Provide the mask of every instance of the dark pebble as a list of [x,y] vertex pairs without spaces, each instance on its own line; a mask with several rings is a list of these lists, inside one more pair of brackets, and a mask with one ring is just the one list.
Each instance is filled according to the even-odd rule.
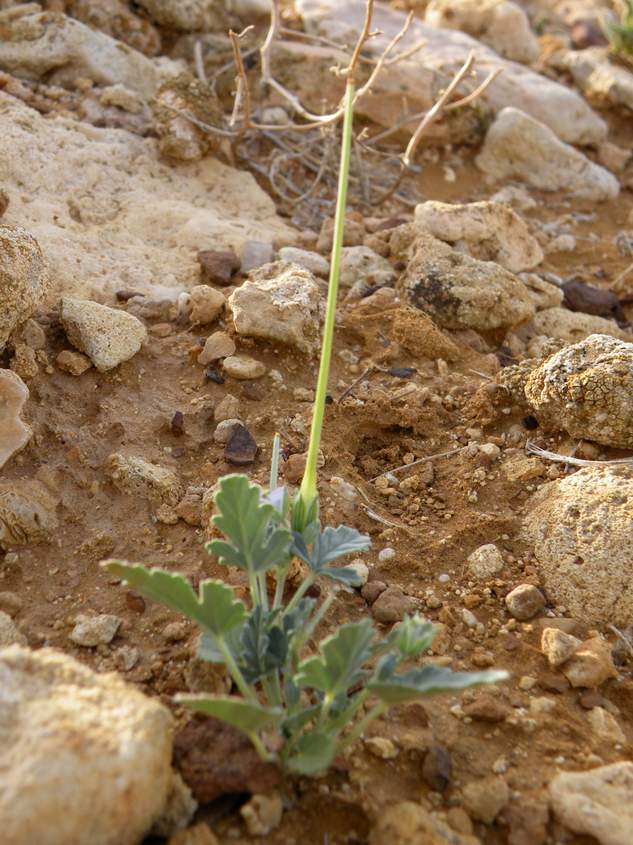
[[392,368],[388,371],[391,376],[401,379],[406,379],[410,378],[417,372],[415,368],[409,367],[396,367]]
[[245,382],[242,387],[242,395],[246,400],[259,402],[263,400],[264,396],[264,390],[262,385],[252,382]]
[[224,376],[217,370],[212,368],[207,368],[205,375],[207,380],[211,381],[217,384],[224,384],[225,380]]
[[387,589],[387,585],[384,582],[377,580],[369,581],[361,588],[361,595],[369,605],[373,604],[380,595]]
[[118,290],[115,295],[118,301],[125,302],[134,297],[140,295],[139,292],[130,290]]
[[544,691],[560,694],[565,693],[570,687],[570,683],[561,675],[547,672],[539,675],[538,680],[539,685]]
[[245,465],[253,463],[259,450],[256,442],[248,430],[242,426],[237,426],[226,445],[224,452],[224,457],[227,462],[236,465]]
[[422,769],[422,775],[424,780],[431,789],[441,793],[447,788],[450,783],[452,771],[452,763],[449,751],[441,746],[433,746],[429,750],[425,757]]
[[222,286],[226,286],[231,284],[232,275],[240,269],[241,264],[239,259],[235,253],[231,250],[218,251],[212,250],[203,250],[198,253],[197,257],[201,270],[201,274],[205,281]]
[[577,278],[566,282],[561,286],[564,293],[564,304],[569,310],[605,317],[616,316],[620,319],[624,317],[618,297],[613,292],[592,286]]
[[179,436],[184,433],[184,414],[180,411],[176,411],[173,416],[171,420],[170,427],[171,431],[174,435]]
[[125,595],[126,604],[129,609],[142,614],[146,608],[146,602],[142,595],[132,590],[128,590]]

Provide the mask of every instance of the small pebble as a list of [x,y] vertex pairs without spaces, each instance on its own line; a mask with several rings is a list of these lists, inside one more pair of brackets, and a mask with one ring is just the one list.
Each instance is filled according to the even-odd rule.
[[396,556],[396,550],[390,547],[386,547],[380,551],[378,555],[378,561],[382,563],[387,562],[393,560]]

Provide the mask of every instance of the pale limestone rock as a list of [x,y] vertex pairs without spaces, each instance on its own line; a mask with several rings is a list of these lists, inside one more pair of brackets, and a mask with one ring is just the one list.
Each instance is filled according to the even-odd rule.
[[257,794],[252,796],[249,801],[240,808],[240,812],[246,824],[250,836],[266,836],[279,826],[283,812],[283,805],[280,795],[275,792],[269,795]]
[[167,468],[150,463],[139,457],[111,454],[107,462],[107,468],[114,484],[123,493],[148,501],[155,511],[157,521],[173,525],[178,519],[174,509],[182,497],[184,489],[176,474]]
[[545,627],[542,633],[541,640],[541,651],[547,658],[550,667],[555,668],[563,664],[570,659],[581,644],[581,640],[557,628]]
[[562,772],[555,776],[549,786],[550,802],[555,815],[565,826],[577,833],[594,837],[602,845],[630,845],[633,826],[633,763],[627,761],[604,766],[583,772]]
[[617,671],[613,663],[611,645],[602,637],[598,635],[583,641],[571,658],[564,664],[561,670],[573,688],[596,688],[609,679],[617,677]]
[[410,801],[390,803],[382,812],[378,813],[370,834],[369,845],[481,845],[479,838],[473,835],[456,832],[445,822],[425,809],[421,804]]
[[190,290],[190,305],[191,309],[190,316],[192,323],[204,325],[214,322],[221,314],[226,304],[226,297],[222,292],[208,285],[197,285]]
[[208,337],[202,350],[197,359],[199,363],[205,366],[215,361],[235,355],[236,345],[232,338],[226,332],[218,331]]
[[58,525],[56,514],[57,502],[42,483],[32,478],[0,482],[0,548],[9,548],[16,546],[50,541],[56,532]]
[[[561,340],[567,343],[576,343],[583,340],[591,335],[607,335],[623,340],[633,340],[633,334],[620,328],[614,320],[581,312],[572,311],[566,308],[560,307],[559,305],[540,309],[531,322],[522,329],[522,336],[531,337],[541,335]],[[554,285],[548,287],[558,290]]]
[[88,370],[92,365],[90,359],[81,353],[69,350],[63,350],[56,358],[56,363],[60,370],[75,376],[79,376]]
[[105,372],[128,360],[138,352],[147,336],[147,332],[140,320],[124,311],[119,310],[90,301],[63,297],[62,302],[60,319],[70,342],[81,352],[85,353],[100,372]]
[[[540,276],[534,273],[521,273],[519,277],[526,287],[528,295],[532,300],[535,306],[537,313],[543,311],[556,308],[562,304],[564,297],[564,293],[558,286],[547,281]],[[531,324],[536,327],[535,318]]]
[[330,267],[329,261],[317,252],[310,251],[293,247],[283,247],[279,252],[280,260],[298,265],[318,276],[327,277],[329,273]]
[[396,278],[396,274],[390,262],[368,247],[361,245],[342,247],[341,258],[340,285],[344,287],[351,287],[360,282],[372,287],[392,286]]
[[0,350],[2,350],[9,336],[18,325],[27,321],[31,316],[38,304],[44,299],[50,284],[41,250],[35,238],[24,229],[17,226],[0,225],[0,298],[2,302],[0,313]]
[[604,168],[595,164],[581,152],[560,140],[552,129],[515,107],[507,107],[502,110],[488,130],[482,150],[476,160],[477,166],[486,174],[495,180],[519,179],[538,189],[569,194],[582,199],[602,201],[616,197],[619,192],[619,183],[615,176]]
[[4,648],[11,645],[26,645],[27,641],[9,615],[3,611],[0,611],[0,649]]
[[475,258],[485,261],[493,261],[515,273],[532,269],[543,261],[543,252],[537,240],[531,235],[525,222],[507,205],[490,201],[477,202],[465,204],[452,204],[433,201],[416,205],[414,218],[417,227],[437,238],[466,251]]
[[226,24],[225,4],[219,0],[138,0],[140,6],[146,10],[151,20],[162,26],[187,32],[225,31]]
[[99,675],[64,654],[48,648],[33,652],[18,645],[0,650],[0,786],[0,814],[3,840],[12,845],[135,845],[142,840],[161,813],[166,801],[171,775],[172,732],[173,720],[168,710],[156,700],[149,699],[114,674]]
[[583,468],[572,475],[546,484],[530,500],[523,527],[523,538],[533,545],[536,561],[547,596],[553,603],[566,606],[574,617],[596,623],[609,623],[626,626],[633,617],[633,587],[631,581],[633,566],[633,548],[630,541],[630,528],[633,517],[633,470],[625,467]]
[[501,554],[497,547],[493,544],[486,544],[479,547],[470,554],[467,560],[469,572],[478,580],[485,581],[493,578],[503,570],[504,566],[504,562]]
[[539,589],[535,586],[531,584],[521,584],[512,590],[505,598],[505,603],[508,610],[513,617],[521,621],[526,621],[534,617],[545,605],[545,598]]
[[25,447],[32,435],[32,430],[21,418],[21,412],[29,396],[29,390],[20,377],[11,370],[0,369],[0,468],[2,468],[13,455]]
[[224,372],[229,376],[238,380],[251,380],[260,378],[266,374],[266,366],[261,362],[245,354],[236,354],[225,359],[223,363]]
[[86,647],[92,647],[109,644],[115,637],[122,621],[119,617],[109,614],[100,614],[96,616],[88,616],[80,613],[76,619],[73,629],[69,635],[69,639],[75,644]]
[[507,804],[510,798],[510,790],[504,778],[491,776],[468,783],[463,789],[464,803],[466,809],[473,818],[486,824],[492,824],[497,816]]

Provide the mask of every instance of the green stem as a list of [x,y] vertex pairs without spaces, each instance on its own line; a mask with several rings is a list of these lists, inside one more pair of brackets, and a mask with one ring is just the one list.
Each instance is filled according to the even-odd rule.
[[273,609],[276,609],[280,608],[282,604],[287,574],[287,567],[282,571],[278,570],[277,576],[275,593],[273,605]]
[[353,81],[348,80],[346,88],[345,109],[339,178],[328,294],[319,372],[315,397],[313,416],[306,467],[299,494],[305,513],[309,513],[317,497],[317,464],[322,432],[331,359],[342,250],[344,235],[345,215],[350,164],[355,87]]
[[299,587],[284,611],[284,615],[293,610],[307,591],[313,584],[315,580],[315,576],[313,574],[309,574]]
[[265,762],[274,762],[277,758],[275,755],[268,751],[259,736],[255,733],[249,733],[248,735],[259,755]]
[[228,670],[233,680],[243,696],[251,702],[258,703],[256,695],[252,688],[248,685],[226,643],[222,637],[217,637],[216,642],[221,652]]
[[357,741],[370,724],[377,718],[388,710],[388,705],[381,701],[376,704],[355,726],[339,744],[338,750],[342,751]]
[[271,463],[270,480],[270,492],[276,489],[278,485],[279,468],[280,446],[280,434],[276,432],[273,442]]

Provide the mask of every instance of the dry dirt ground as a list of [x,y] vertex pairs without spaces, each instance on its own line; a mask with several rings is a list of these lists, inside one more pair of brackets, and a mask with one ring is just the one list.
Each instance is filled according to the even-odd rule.
[[[618,677],[591,694],[576,690],[548,670],[538,644],[544,625],[559,625],[583,639],[590,631],[581,619],[563,619],[556,607],[525,624],[510,618],[503,597],[518,583],[539,583],[530,553],[517,536],[528,499],[544,482],[565,474],[563,466],[542,462],[533,477],[508,480],[499,461],[490,467],[467,449],[399,473],[400,480],[419,474],[420,482],[385,495],[372,478],[421,457],[451,451],[475,441],[498,444],[506,461],[521,454],[527,438],[555,451],[568,452],[578,444],[568,438],[533,430],[524,408],[510,405],[486,420],[485,387],[500,367],[499,338],[492,334],[477,343],[465,335],[453,334],[462,356],[455,362],[437,362],[399,349],[394,356],[386,317],[368,321],[341,307],[323,449],[325,460],[320,482],[324,518],[331,524],[346,521],[371,535],[370,579],[401,587],[443,631],[435,653],[456,669],[492,665],[510,670],[512,679],[496,690],[435,698],[415,707],[400,708],[374,725],[370,733],[393,740],[398,752],[394,759],[381,759],[362,746],[342,765],[320,779],[281,783],[286,809],[281,825],[262,840],[272,845],[367,843],[372,816],[395,801],[420,801],[429,808],[458,806],[459,788],[474,780],[502,773],[512,798],[493,826],[474,822],[474,833],[487,845],[550,842],[559,845],[591,845],[548,818],[545,788],[558,764],[571,763],[580,768],[629,759],[633,734],[633,678],[625,661]],[[248,475],[265,483],[273,434],[279,430],[286,457],[306,450],[310,403],[296,399],[294,389],[314,387],[315,363],[280,347],[240,340],[239,346],[279,374],[258,382],[210,382],[192,352],[222,321],[204,330],[160,319],[140,353],[108,374],[91,369],[79,378],[52,368],[31,379],[27,418],[34,431],[33,443],[3,470],[3,482],[36,477],[57,490],[59,527],[53,542],[24,546],[6,554],[0,565],[0,590],[18,593],[24,604],[17,620],[30,645],[57,647],[101,672],[117,669],[132,683],[171,706],[172,694],[191,689],[196,631],[187,622],[165,635],[167,624],[182,620],[120,587],[96,565],[105,557],[117,557],[165,567],[194,578],[226,575],[203,552],[208,514],[170,525],[156,522],[146,500],[120,493],[103,470],[113,452],[132,454],[174,470],[187,487],[208,488],[233,468],[223,459],[223,447],[213,442],[213,409],[227,393],[239,398],[242,416],[261,450]],[[575,252],[549,254],[541,268],[567,279],[576,276],[605,289],[629,261],[616,247],[615,234],[627,228],[633,194],[625,189],[617,200],[596,204],[531,192],[538,205],[523,216],[545,223],[578,213]],[[417,179],[416,188],[427,199],[466,203],[491,196],[468,150],[443,149]],[[73,645],[68,636],[78,613],[113,613],[124,621],[112,645],[89,649]],[[220,801],[200,811],[222,842],[251,842],[237,813],[240,797]],[[495,543],[504,554],[504,572],[484,586],[472,582],[465,565],[467,555],[483,543]],[[586,712],[597,701],[618,718],[628,743],[608,743],[586,729]],[[371,613],[359,592],[341,592],[325,628]],[[610,140],[629,150],[633,144],[633,127],[622,115],[605,113],[611,127]],[[51,358],[68,345],[51,312],[47,329]],[[328,479],[336,475],[356,486],[356,502],[341,501]],[[530,700],[545,695],[555,703],[551,712],[530,719]],[[406,393],[414,385],[430,392],[431,402],[409,407]],[[373,216],[410,215],[410,210],[393,202]],[[415,368],[409,379],[399,379],[384,371],[390,367]],[[467,627],[463,610],[471,610],[486,629]],[[340,401],[345,390],[375,364],[379,366]],[[379,563],[378,554],[386,546],[396,550],[393,559]],[[171,422],[177,411],[183,413],[184,429],[174,431]],[[461,709],[475,700],[485,703],[469,717]],[[445,180],[446,164],[453,168],[455,181]],[[471,824],[455,814],[457,826]]]

